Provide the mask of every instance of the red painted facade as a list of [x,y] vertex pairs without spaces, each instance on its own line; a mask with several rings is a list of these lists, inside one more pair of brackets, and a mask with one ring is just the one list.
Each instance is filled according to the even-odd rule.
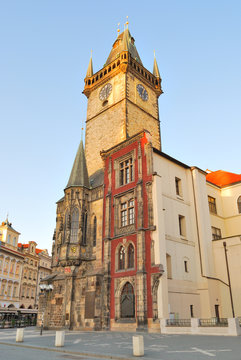
[[[116,236],[115,233],[115,209],[114,198],[117,196],[123,196],[132,190],[133,190],[133,194],[139,182],[141,182],[142,186],[143,218],[143,228],[145,235],[145,257],[144,261],[145,265],[147,296],[147,318],[153,318],[152,303],[151,274],[160,272],[160,267],[151,265],[151,229],[149,229],[148,218],[148,200],[146,187],[146,183],[152,182],[152,174],[148,175],[147,168],[147,161],[145,153],[145,146],[148,142],[148,141],[145,131],[137,138],[135,136],[132,143],[130,139],[122,143],[122,146],[118,145],[110,150],[106,152],[105,161],[104,189],[103,224],[105,224],[106,218],[106,197],[111,196],[110,230],[111,252],[110,277],[110,318],[115,319],[115,279],[118,278],[124,279],[137,274],[137,239],[138,227],[137,229],[138,210],[137,197],[134,195],[135,205],[135,229],[129,233],[127,232],[122,235]],[[119,187],[116,183],[116,176],[115,172],[120,170],[114,166],[115,161],[116,161],[129,153],[133,153],[133,150],[136,155],[134,159],[134,177],[132,181],[125,185]],[[134,265],[135,263],[134,269],[117,270],[118,265],[116,262],[118,257],[116,254],[117,246],[124,242],[127,245],[130,241],[134,246]],[[138,178],[138,147],[140,155],[140,148],[141,150],[141,173]],[[103,226],[103,239],[107,238],[106,237],[105,230],[105,226]],[[108,171],[111,167],[111,184],[109,180],[110,178]],[[135,314],[137,314],[137,302],[136,304]],[[103,250],[105,245],[104,239],[103,241]],[[138,301],[136,296],[136,302]]]

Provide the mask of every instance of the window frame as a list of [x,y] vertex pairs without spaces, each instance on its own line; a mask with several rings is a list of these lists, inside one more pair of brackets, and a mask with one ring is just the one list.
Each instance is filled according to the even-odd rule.
[[[135,165],[136,155],[136,151],[135,149],[118,158],[114,161],[115,179],[115,187],[117,188],[122,187],[134,182],[135,180]],[[127,168],[131,168],[131,171],[129,171],[130,177],[126,182],[125,172]],[[123,183],[121,180],[121,173],[122,167],[121,169],[121,164],[124,164],[123,167],[123,173],[124,171],[123,179]],[[129,166],[124,166],[125,164],[124,163],[130,160],[131,158],[131,162]]]
[[[130,225],[134,225],[135,223],[135,202],[134,198],[131,198],[131,199],[124,202],[120,204],[120,227],[122,228]],[[126,207],[123,207],[124,206]]]
[[238,214],[241,214],[241,195],[240,195],[237,200],[237,202]]
[[222,239],[222,233],[220,228],[217,228],[213,226],[211,226],[212,234],[212,240],[218,240]]
[[180,214],[178,216],[179,233],[180,236],[184,238],[186,238],[186,221],[185,216],[184,216]]
[[182,180],[180,178],[176,177],[175,178],[175,184],[176,196],[179,197],[183,197],[182,188]]
[[213,196],[208,195],[208,201],[209,209],[210,213],[215,214],[217,214],[217,211],[216,198],[212,197]]
[[70,243],[76,243],[78,242],[78,238],[79,222],[79,210],[76,206],[73,210],[71,218],[70,238]]

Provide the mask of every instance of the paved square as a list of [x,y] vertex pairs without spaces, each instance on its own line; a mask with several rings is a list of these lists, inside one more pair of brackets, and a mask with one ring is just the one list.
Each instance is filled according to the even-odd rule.
[[[20,344],[15,342],[16,334],[16,329],[0,329],[0,359],[17,360],[29,360],[33,358],[37,360],[90,359],[134,359],[132,352],[132,337],[136,333],[104,332],[84,332],[66,331],[65,336],[65,345],[62,349],[54,347],[55,337],[55,331],[44,331],[41,337],[40,332],[37,328],[26,328],[24,331],[24,342]],[[172,360],[199,360],[213,358],[220,360],[241,360],[241,337],[182,335],[170,335],[141,333],[144,337],[145,359]]]

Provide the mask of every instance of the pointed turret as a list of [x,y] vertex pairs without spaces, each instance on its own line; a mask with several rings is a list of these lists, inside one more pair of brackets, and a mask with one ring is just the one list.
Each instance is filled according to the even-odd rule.
[[86,163],[84,148],[82,138],[75,158],[70,177],[68,183],[66,187],[67,188],[74,186],[84,186],[88,188],[90,187],[89,179],[88,174]]
[[92,77],[93,73],[93,69],[92,56],[92,52],[91,50],[91,55],[87,71],[86,75],[87,79],[88,77]]
[[153,70],[153,74],[156,78],[160,78],[159,68],[158,67],[155,54],[155,50],[154,52],[154,61]]

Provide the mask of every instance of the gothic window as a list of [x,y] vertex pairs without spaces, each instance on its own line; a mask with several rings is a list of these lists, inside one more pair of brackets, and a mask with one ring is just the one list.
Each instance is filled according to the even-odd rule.
[[93,228],[93,245],[95,248],[96,244],[97,232],[97,219],[95,215],[94,219]]
[[134,318],[135,316],[135,300],[134,289],[132,285],[128,282],[124,285],[124,286],[122,290],[121,297],[120,302],[121,300],[121,307],[120,305],[121,311],[121,318]]
[[72,214],[71,225],[70,242],[75,243],[78,241],[78,237],[79,221],[79,210],[76,208],[75,208]]
[[66,211],[65,215],[64,230],[64,243],[66,241],[67,231],[68,221],[69,215],[69,211]]
[[127,253],[128,257],[128,264],[127,264],[128,266],[126,267],[130,268],[134,268],[134,247],[131,243],[128,247]]
[[122,245],[119,249],[118,256],[118,269],[120,270],[124,270],[125,268],[125,250],[123,246]]
[[241,214],[241,197],[240,195],[237,201],[238,211],[239,214]]
[[133,181],[133,162],[132,157],[129,158],[121,162],[120,163],[119,167],[120,177],[120,186],[123,185],[125,185]]
[[134,199],[132,199],[128,201],[121,204],[121,227],[134,224]]
[[82,244],[85,245],[86,245],[87,239],[87,213],[83,213],[82,216]]

